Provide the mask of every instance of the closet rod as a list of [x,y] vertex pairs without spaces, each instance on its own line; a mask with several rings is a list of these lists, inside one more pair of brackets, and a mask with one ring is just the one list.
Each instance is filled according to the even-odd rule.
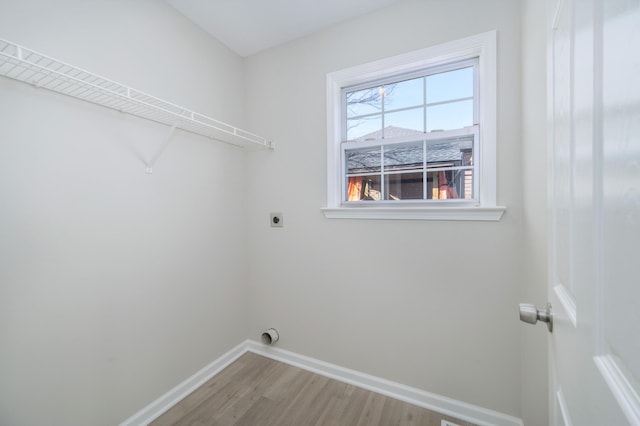
[[274,144],[263,137],[158,98],[66,63],[39,53],[33,50],[9,41],[0,39],[0,75],[120,111],[211,138],[223,142],[249,149],[258,148],[274,149]]

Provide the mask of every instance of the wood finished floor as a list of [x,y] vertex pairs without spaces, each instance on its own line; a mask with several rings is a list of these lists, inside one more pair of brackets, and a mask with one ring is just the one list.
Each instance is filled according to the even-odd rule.
[[245,354],[153,422],[152,426],[186,425],[197,426],[416,426],[441,426],[442,418],[461,426],[474,426],[470,423],[446,416],[351,385],[334,380],[249,352]]

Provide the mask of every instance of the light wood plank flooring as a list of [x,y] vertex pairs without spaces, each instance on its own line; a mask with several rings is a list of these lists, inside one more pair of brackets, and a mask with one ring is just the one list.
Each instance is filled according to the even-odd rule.
[[186,425],[199,426],[370,426],[440,426],[442,418],[461,426],[474,426],[469,423],[331,379],[249,352],[238,359],[153,422],[152,426]]
[[474,426],[469,423],[446,416],[360,388],[334,380],[249,352],[245,354],[153,422],[152,426],[186,425],[201,426],[358,426],[440,426],[442,418],[461,426]]

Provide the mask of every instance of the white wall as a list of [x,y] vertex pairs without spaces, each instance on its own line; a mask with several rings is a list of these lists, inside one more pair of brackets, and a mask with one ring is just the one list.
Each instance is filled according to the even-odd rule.
[[[522,9],[523,35],[522,43],[523,61],[522,71],[523,125],[522,137],[523,147],[522,191],[523,195],[523,245],[522,302],[534,303],[538,306],[545,306],[547,299],[547,167],[546,64],[546,2],[537,0],[524,0]],[[543,426],[548,424],[547,381],[547,329],[543,326],[529,327],[522,323],[521,331],[522,341],[522,380],[523,392],[522,396],[523,418],[527,426]]]
[[[512,415],[521,416],[521,326],[518,321],[517,304],[521,295],[522,245],[521,41],[521,2],[510,0],[410,0],[247,59],[247,102],[250,128],[276,140],[277,152],[252,154],[249,158],[249,228],[252,338],[264,327],[275,326],[281,333],[280,347]],[[509,209],[499,223],[459,222],[326,220],[320,210],[326,203],[326,73],[494,29],[498,30],[498,202]],[[269,228],[269,211],[284,212],[284,229]]]
[[[546,331],[518,323],[516,307],[521,300],[544,304],[546,275],[545,184],[540,179],[545,167],[544,120],[544,13],[536,0],[510,0],[410,0],[243,61],[160,1],[0,0],[0,36],[62,59],[163,98],[270,137],[278,143],[277,151],[245,154],[231,147],[178,131],[150,176],[144,173],[143,158],[151,158],[168,131],[166,127],[0,78],[0,424],[117,424],[248,336],[255,339],[264,327],[278,327],[283,348],[525,418],[525,425],[546,425]],[[498,201],[509,208],[499,223],[327,220],[320,211],[326,201],[325,73],[497,28],[499,41]],[[272,230],[268,223],[269,211],[284,211],[285,228]]]
[[[0,78],[0,425],[116,425],[244,339],[247,335],[245,254],[246,236],[244,154],[236,148],[179,131],[157,163],[153,175],[146,175],[142,158],[151,158],[167,133],[166,127],[19,83]],[[161,2],[150,0],[0,0],[0,36],[171,101],[240,126],[244,126],[243,61]]]

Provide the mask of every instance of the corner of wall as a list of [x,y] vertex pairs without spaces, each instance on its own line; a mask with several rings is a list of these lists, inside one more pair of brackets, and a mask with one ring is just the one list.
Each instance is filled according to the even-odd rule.
[[[522,0],[522,95],[523,191],[523,248],[521,301],[543,305],[547,299],[547,196],[546,169],[547,155],[546,130],[546,2],[537,0]],[[530,328],[523,324],[521,332],[521,357],[522,415],[525,425],[542,426],[548,424],[547,337],[546,329],[542,327]]]

